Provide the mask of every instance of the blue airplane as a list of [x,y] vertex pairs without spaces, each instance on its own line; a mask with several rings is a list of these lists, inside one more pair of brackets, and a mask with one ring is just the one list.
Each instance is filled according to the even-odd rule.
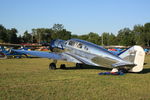
[[[1,45],[0,48],[0,59],[7,59],[9,55],[10,56],[16,56],[14,57],[19,58],[23,56],[23,55],[27,57],[29,56],[25,55],[24,54],[24,53],[15,52],[11,52],[11,49],[7,50],[4,48],[4,45]],[[24,49],[25,50],[29,49],[27,48],[21,48],[20,50]]]
[[[40,57],[52,59],[54,60],[49,66],[50,69],[56,69],[56,66],[57,60],[63,60],[76,63],[77,66],[82,66],[82,64],[90,65],[95,66],[110,68],[112,68],[112,71],[110,72],[117,72],[121,69],[124,69],[128,71],[129,72],[138,72],[142,71],[144,62],[145,54],[145,53],[142,47],[138,46],[134,46],[121,53],[118,55],[116,55],[110,52],[102,47],[92,43],[83,40],[77,39],[72,39],[65,41],[66,40],[55,39],[57,40],[53,40],[50,44],[50,49],[52,52],[31,51],[24,50],[20,50],[12,49],[12,51],[20,53],[27,54]],[[65,68],[67,67],[63,64],[61,64],[60,68]]]

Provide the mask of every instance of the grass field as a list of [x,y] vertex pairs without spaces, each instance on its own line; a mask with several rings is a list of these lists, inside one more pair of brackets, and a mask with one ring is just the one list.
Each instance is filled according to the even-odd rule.
[[[144,70],[140,73],[129,73],[122,76],[118,76],[106,75],[99,76],[98,73],[107,71],[109,71],[104,69],[102,70],[98,68],[90,68],[78,69],[70,68],[66,70],[56,69],[58,70],[48,70],[48,66],[51,61],[52,60],[41,58],[36,58],[30,59],[32,58],[12,59],[0,60],[0,100],[28,100],[32,99],[37,100],[150,100],[150,56],[146,56],[145,62],[148,65],[144,65]],[[74,67],[75,65],[76,64],[59,61],[58,64],[64,63],[69,67]]]

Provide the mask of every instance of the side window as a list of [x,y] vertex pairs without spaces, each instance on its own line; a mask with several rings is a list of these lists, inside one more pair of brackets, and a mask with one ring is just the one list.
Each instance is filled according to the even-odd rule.
[[83,47],[85,48],[83,49],[88,50],[88,47],[86,46]]
[[69,41],[68,45],[73,46],[75,45],[75,42],[73,41]]
[[82,48],[83,46],[80,42],[77,46],[78,48]]

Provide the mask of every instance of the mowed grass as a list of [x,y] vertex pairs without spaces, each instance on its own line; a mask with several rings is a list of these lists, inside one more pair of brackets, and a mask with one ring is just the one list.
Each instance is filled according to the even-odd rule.
[[66,64],[66,65],[70,69],[64,70],[60,69],[54,70],[49,70],[48,67],[49,64],[52,60],[41,58],[34,58],[10,59],[0,60],[0,100],[28,100],[32,99],[37,100],[150,100],[150,56],[146,56],[145,63],[147,63],[148,64],[144,65],[144,70],[140,73],[129,73],[122,76],[104,75],[101,76],[97,74],[101,72],[110,71],[105,69],[101,70],[100,68],[87,68],[79,69],[71,68],[69,67],[75,67],[75,64],[61,61],[58,62],[58,66],[62,63]]

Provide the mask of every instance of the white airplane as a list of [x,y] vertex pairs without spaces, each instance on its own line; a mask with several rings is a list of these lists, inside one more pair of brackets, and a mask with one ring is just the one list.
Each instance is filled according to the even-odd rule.
[[[50,48],[52,52],[33,51],[19,50],[12,49],[12,51],[20,53],[27,54],[31,55],[45,58],[54,59],[54,61],[48,66],[52,69],[56,69],[56,64],[57,60],[63,60],[76,63],[77,66],[81,66],[83,64],[95,66],[110,68],[112,68],[112,72],[118,72],[120,68],[121,69],[124,69],[129,72],[138,72],[142,71],[144,62],[145,54],[145,53],[142,47],[138,46],[135,46],[131,47],[125,51],[117,55],[115,55],[108,51],[102,47],[97,45],[83,40],[77,39],[71,39],[66,41],[58,39],[57,40],[53,40],[50,44]],[[64,64],[63,65],[62,63],[60,68],[66,68]]]

